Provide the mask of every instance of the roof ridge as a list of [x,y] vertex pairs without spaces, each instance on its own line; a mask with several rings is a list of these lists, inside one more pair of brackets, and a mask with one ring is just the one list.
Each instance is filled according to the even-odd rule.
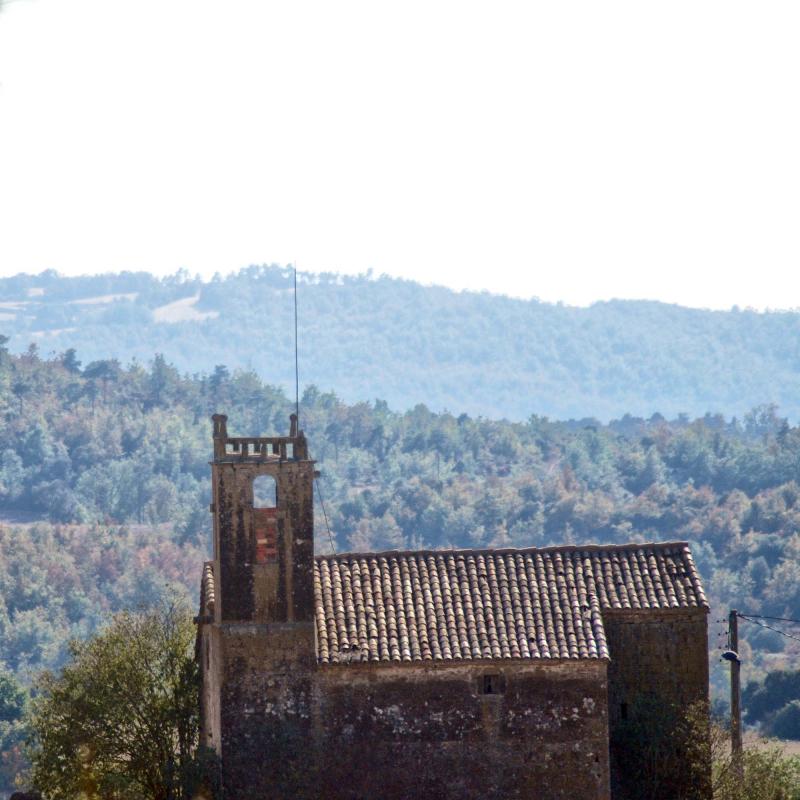
[[315,554],[315,560],[334,560],[351,557],[409,556],[455,554],[470,554],[474,555],[491,554],[513,554],[557,552],[596,552],[621,551],[635,549],[651,549],[684,548],[689,547],[689,541],[664,541],[660,542],[632,542],[621,544],[596,544],[598,543],[553,545],[542,547],[511,548],[507,547],[499,548],[427,548],[411,550],[351,551],[332,554]]

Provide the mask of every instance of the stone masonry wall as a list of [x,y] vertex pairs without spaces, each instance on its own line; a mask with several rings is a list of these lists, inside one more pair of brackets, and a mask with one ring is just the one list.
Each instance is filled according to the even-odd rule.
[[[680,741],[672,736],[672,729],[693,702],[708,700],[708,684],[707,613],[705,609],[684,610],[604,611],[604,624],[611,657],[608,670],[608,696],[611,748],[611,786],[615,800],[639,800],[640,786],[637,781],[646,769],[644,763],[655,764],[654,751],[659,747],[664,750]],[[659,774],[653,800],[672,800],[676,797],[707,797],[707,787],[699,784],[687,790],[687,782],[697,784],[696,776],[692,779],[686,758],[679,750],[659,757],[664,764],[676,762],[680,769],[665,768],[666,776]],[[653,731],[646,737],[639,737],[637,731],[643,726]]]
[[200,664],[201,683],[200,688],[200,714],[201,724],[200,737],[201,744],[216,751],[220,750],[220,678],[222,674],[220,655],[219,627],[202,624],[199,630],[197,654]]
[[[216,623],[214,629],[215,667],[220,670],[220,740],[226,796],[340,800],[485,797],[494,798],[639,800],[640,788],[632,778],[645,774],[636,758],[647,758],[654,734],[620,747],[619,736],[643,709],[659,714],[645,723],[668,739],[666,726],[696,700],[708,699],[707,623],[705,610],[648,612],[606,612],[605,624],[612,660],[376,665],[367,663],[317,666],[312,623]],[[670,770],[666,780],[661,776],[652,798],[707,797],[707,788],[701,782],[687,788],[688,770]]]
[[[442,666],[358,664],[318,667],[313,659],[313,628],[306,623],[262,624],[222,623],[214,642],[221,650],[221,754],[225,798],[360,800],[427,800],[470,797],[503,798],[609,800],[606,661],[465,664]],[[487,675],[494,693],[485,695]]]
[[[388,666],[356,665],[323,667],[318,670],[315,691],[315,728],[319,749],[319,796],[332,800],[481,798],[547,800],[559,798],[608,799],[609,788],[605,661],[520,664],[491,663],[450,666]],[[483,694],[487,675],[497,694]]]
[[222,623],[218,641],[221,651],[220,728],[223,792],[225,798],[269,800],[276,798],[300,800],[317,796],[312,765],[314,750],[312,723],[312,701],[313,679],[316,669],[314,654],[314,631],[312,623],[274,623],[268,624]]

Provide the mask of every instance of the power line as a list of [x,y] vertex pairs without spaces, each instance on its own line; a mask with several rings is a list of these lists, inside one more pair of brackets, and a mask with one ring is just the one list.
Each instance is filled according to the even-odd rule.
[[796,619],[770,616],[754,614],[748,615],[739,614],[739,616],[752,620],[753,619],[766,619],[776,621],[780,621],[793,623],[800,624],[800,620]]
[[[799,641],[800,641],[800,636],[793,635],[774,627],[758,621],[758,619],[752,618],[746,615],[739,613],[738,616],[759,626],[776,632],[785,637]],[[785,620],[788,621],[796,621],[794,620]],[[769,617],[763,617],[766,618],[773,619]]]
[[320,501],[320,503],[323,513],[327,531],[332,554],[336,556],[336,551],[331,531],[325,506],[319,479],[315,479],[314,481]]

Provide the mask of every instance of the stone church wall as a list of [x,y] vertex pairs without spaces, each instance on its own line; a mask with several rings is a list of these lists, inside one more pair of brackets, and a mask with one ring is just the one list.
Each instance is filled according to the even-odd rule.
[[[672,736],[692,704],[708,700],[708,683],[709,677],[706,608],[603,612],[604,624],[611,657],[608,669],[608,694],[611,752],[611,776],[612,794],[615,800],[638,800],[642,788],[638,782],[646,770],[641,764],[662,762],[665,775],[659,775],[653,800],[672,800],[676,797],[708,795],[707,788],[688,769],[688,755],[680,750],[681,736]],[[684,794],[684,782],[700,787],[696,795]],[[647,737],[638,737],[640,728],[652,731]],[[677,741],[679,749],[668,752]]]
[[506,798],[607,800],[609,788],[605,660],[576,662],[560,661],[538,664],[494,664],[446,666],[395,666],[346,665],[321,668],[317,673],[315,730],[320,747],[320,797],[345,800],[420,798]]
[[606,661],[429,666],[356,664],[318,667],[313,662],[313,632],[307,624],[223,624],[218,642],[223,652],[221,739],[225,797],[320,798],[327,800],[460,799],[464,797],[609,800]]

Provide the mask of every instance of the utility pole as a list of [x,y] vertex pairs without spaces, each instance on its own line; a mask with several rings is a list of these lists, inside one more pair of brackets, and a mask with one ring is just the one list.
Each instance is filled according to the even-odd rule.
[[731,752],[734,769],[740,776],[742,771],[742,736],[741,713],[741,694],[740,677],[741,661],[738,654],[738,610],[732,609],[729,615],[729,652],[732,651],[730,661],[731,699]]

